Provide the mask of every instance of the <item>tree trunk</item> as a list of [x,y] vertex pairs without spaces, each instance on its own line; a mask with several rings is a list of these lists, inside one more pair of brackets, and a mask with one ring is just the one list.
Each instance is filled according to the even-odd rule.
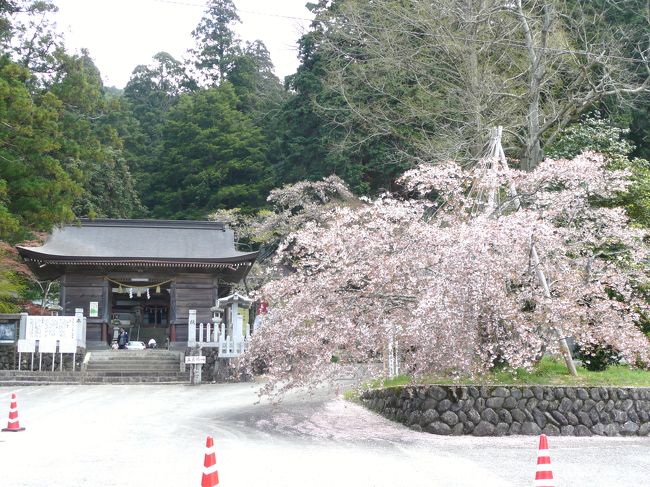
[[543,22],[539,41],[536,41],[527,17],[523,9],[521,0],[517,0],[518,15],[520,20],[530,61],[530,75],[528,100],[527,125],[526,144],[521,161],[521,169],[528,171],[533,170],[543,159],[543,151],[541,145],[540,105],[542,85],[546,72],[548,38],[552,27],[554,17],[552,4],[546,2],[543,6]]

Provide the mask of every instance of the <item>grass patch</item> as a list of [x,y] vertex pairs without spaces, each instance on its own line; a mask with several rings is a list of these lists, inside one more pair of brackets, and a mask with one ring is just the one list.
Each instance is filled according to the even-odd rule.
[[354,401],[358,400],[359,396],[359,391],[356,389],[348,389],[343,392],[343,398],[346,400],[350,401]]
[[[570,375],[564,362],[545,356],[531,372],[524,369],[510,370],[495,370],[487,374],[477,377],[462,377],[455,379],[445,375],[433,375],[417,380],[417,384],[444,384],[467,385],[475,384],[496,385],[559,385],[592,386],[625,386],[650,387],[650,371],[631,368],[625,365],[613,365],[602,371],[589,371],[582,367],[577,367],[578,376],[574,377]],[[411,377],[401,375],[392,379],[376,380],[366,384],[370,388],[381,388],[406,385],[414,383]]]
[[632,369],[626,365],[613,365],[602,371],[590,371],[582,367],[576,367],[578,376],[574,377],[570,375],[564,362],[545,356],[540,363],[531,371],[520,369],[513,371],[496,371],[490,374],[495,383],[507,385],[528,384],[551,385],[600,386],[629,386],[650,387],[650,372],[646,370]]

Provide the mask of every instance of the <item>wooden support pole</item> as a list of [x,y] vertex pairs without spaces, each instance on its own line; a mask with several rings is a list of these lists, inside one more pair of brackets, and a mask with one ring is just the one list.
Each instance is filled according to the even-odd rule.
[[[543,271],[541,268],[533,236],[531,235],[530,241],[531,249],[531,256],[536,273],[539,281],[542,286],[543,292],[545,297],[550,299],[551,297],[550,291],[547,280]],[[572,376],[577,376],[577,372],[565,337],[560,337],[558,331],[554,330],[558,337],[562,354],[564,356],[567,367]]]

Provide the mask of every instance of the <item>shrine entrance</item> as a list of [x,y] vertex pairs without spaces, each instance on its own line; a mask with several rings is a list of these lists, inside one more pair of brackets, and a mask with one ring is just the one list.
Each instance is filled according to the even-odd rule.
[[170,298],[171,294],[170,281],[164,282],[156,282],[143,279],[121,280],[111,279],[111,318],[108,336],[110,342],[117,339],[117,335],[120,327],[128,331],[130,341],[141,341],[147,344],[151,338],[155,339],[158,348],[166,348],[168,343],[170,327]]

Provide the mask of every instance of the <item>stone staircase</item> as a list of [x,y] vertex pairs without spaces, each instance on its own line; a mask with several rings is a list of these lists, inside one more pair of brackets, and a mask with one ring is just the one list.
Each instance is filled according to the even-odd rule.
[[181,362],[184,355],[180,352],[156,349],[139,351],[131,350],[94,350],[87,353],[84,363],[84,370],[81,375],[81,381],[86,384],[119,383],[180,383],[189,381],[189,371],[181,373]]

